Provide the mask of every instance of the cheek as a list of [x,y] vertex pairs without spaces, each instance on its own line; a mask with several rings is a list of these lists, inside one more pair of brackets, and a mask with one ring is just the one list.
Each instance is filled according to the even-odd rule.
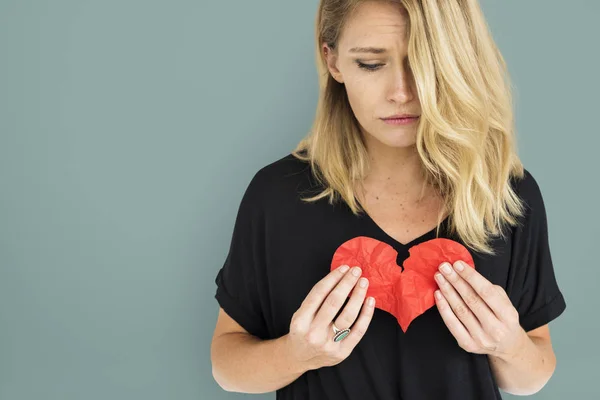
[[[346,84],[346,88],[348,96],[349,102],[355,114],[359,120],[373,118],[377,115],[377,106],[379,97],[377,85],[365,79],[348,82]],[[364,123],[368,121],[360,121]]]

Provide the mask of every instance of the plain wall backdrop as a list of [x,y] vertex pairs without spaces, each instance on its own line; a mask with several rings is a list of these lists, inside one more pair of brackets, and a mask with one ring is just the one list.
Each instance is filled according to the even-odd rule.
[[[207,1],[78,0],[30,1],[0,0],[0,400],[80,400],[236,399],[251,395],[227,393],[216,384],[211,373],[210,344],[218,310],[214,280],[225,259],[239,202],[249,180],[259,168],[289,153],[310,127],[317,101],[317,78],[314,61],[313,38],[317,0]],[[550,242],[557,280],[567,302],[567,311],[550,325],[558,364],[555,375],[535,399],[598,399],[599,305],[597,289],[600,269],[594,255],[598,247],[598,176],[600,64],[600,1],[587,0],[483,0],[482,7],[512,74],[520,156],[540,185],[547,208]],[[272,393],[251,398],[275,399]]]

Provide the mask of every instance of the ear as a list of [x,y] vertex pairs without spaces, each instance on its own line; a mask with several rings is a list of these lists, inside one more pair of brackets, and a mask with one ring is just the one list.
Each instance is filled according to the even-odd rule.
[[325,59],[326,59],[327,67],[330,73],[335,80],[340,83],[343,83],[343,77],[340,71],[337,66],[338,58],[337,52],[331,48],[324,42],[322,49]]

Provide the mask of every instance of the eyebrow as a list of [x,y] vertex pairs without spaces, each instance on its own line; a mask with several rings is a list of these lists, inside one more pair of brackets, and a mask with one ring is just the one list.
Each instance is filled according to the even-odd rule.
[[349,50],[350,53],[366,53],[381,54],[386,52],[386,49],[382,48],[368,47],[354,47]]

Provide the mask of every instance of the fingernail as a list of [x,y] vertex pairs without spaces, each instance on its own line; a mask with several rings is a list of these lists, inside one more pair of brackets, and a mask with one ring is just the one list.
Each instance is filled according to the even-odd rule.
[[344,265],[340,267],[340,271],[343,273],[347,272],[349,268],[349,266],[348,265]]
[[451,273],[452,269],[449,263],[443,263],[441,267],[441,269],[443,272],[448,274]]
[[456,262],[454,266],[456,270],[461,271],[464,269],[464,266],[462,261]]

